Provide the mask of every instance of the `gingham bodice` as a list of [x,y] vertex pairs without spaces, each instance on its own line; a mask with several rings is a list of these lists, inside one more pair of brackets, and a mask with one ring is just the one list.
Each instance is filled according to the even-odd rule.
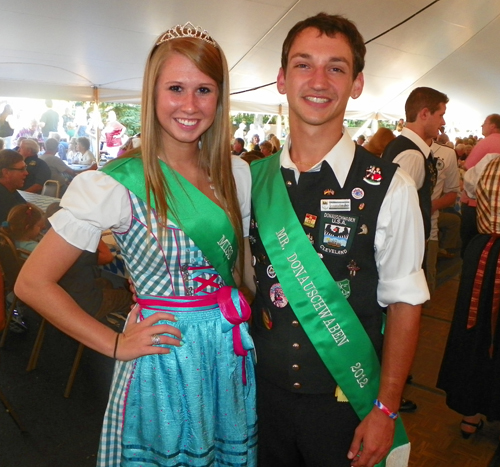
[[145,202],[129,192],[132,210],[132,222],[129,230],[124,233],[113,233],[138,294],[145,295],[168,296],[201,295],[215,291],[224,283],[219,274],[214,270],[205,257],[203,253],[183,231],[169,220],[161,241],[159,237],[157,219],[154,215],[151,224],[151,232],[147,228],[147,207]]

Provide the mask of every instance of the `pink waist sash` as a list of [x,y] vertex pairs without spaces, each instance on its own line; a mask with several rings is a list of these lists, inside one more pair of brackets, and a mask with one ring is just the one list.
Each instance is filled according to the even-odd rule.
[[[232,325],[233,343],[234,353],[239,356],[246,357],[249,352],[243,348],[240,325],[247,321],[251,315],[251,309],[249,305],[241,292],[234,288],[229,286],[224,286],[217,290],[216,292],[201,296],[190,296],[147,298],[137,298],[137,302],[142,308],[159,311],[168,311],[169,308],[176,313],[200,311],[202,309],[218,306],[222,315],[228,323]],[[246,385],[245,358],[243,361],[243,381]]]

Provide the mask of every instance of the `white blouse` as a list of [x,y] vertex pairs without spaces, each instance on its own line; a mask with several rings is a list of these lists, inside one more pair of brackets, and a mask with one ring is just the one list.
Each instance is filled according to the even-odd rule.
[[[83,250],[96,251],[102,232],[109,229],[118,233],[127,231],[132,221],[132,210],[128,190],[113,178],[101,171],[86,171],[74,178],[61,200],[62,209],[51,217],[50,221],[54,230],[73,246]],[[238,157],[232,157],[232,165],[243,222],[243,234],[247,238],[249,230],[251,198],[251,179],[249,165],[243,160]]]

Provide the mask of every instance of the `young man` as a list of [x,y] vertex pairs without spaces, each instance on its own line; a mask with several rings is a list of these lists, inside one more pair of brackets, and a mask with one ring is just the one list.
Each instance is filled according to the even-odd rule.
[[[288,467],[373,466],[387,456],[396,435],[402,465],[406,465],[405,436],[396,414],[417,343],[421,304],[429,297],[422,268],[424,237],[416,190],[410,178],[393,164],[382,161],[355,144],[343,128],[344,114],[349,98],[358,98],[362,91],[365,45],[355,26],[345,18],[321,13],[295,25],[285,39],[277,84],[279,92],[287,95],[289,106],[290,135],[279,153],[252,163],[253,191],[253,211],[250,234],[257,291],[253,307],[253,332],[258,358],[259,467]],[[382,319],[387,306],[387,320],[382,340]]]
[[429,237],[431,229],[431,214],[432,208],[431,197],[437,178],[436,162],[431,152],[430,142],[439,135],[439,131],[445,124],[444,115],[446,111],[446,105],[449,99],[446,95],[434,89],[426,87],[422,87],[412,90],[405,104],[406,124],[400,135],[387,146],[381,158],[396,163],[412,177],[418,190],[419,203],[423,218],[426,241]]

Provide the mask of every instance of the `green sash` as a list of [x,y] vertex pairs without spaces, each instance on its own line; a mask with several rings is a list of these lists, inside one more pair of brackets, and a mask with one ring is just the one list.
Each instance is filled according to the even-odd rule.
[[[167,200],[169,209],[168,215],[202,251],[212,265],[222,277],[226,285],[235,286],[232,269],[236,259],[238,248],[235,234],[231,224],[225,212],[183,177],[160,160],[161,168],[165,177],[170,193]],[[100,170],[115,179],[142,200],[147,202],[143,165],[141,157],[133,157],[113,160]],[[150,196],[152,210],[155,209],[155,201],[152,192]]]
[[[374,401],[377,397],[380,381],[380,364],[372,344],[357,316],[306,236],[289,200],[280,169],[280,152],[272,156],[252,163],[252,202],[260,236],[285,294],[294,312],[324,363],[343,391],[361,420],[372,410]],[[392,449],[409,443],[402,422],[398,417],[396,421],[396,433]],[[377,465],[386,466],[386,460]]]

